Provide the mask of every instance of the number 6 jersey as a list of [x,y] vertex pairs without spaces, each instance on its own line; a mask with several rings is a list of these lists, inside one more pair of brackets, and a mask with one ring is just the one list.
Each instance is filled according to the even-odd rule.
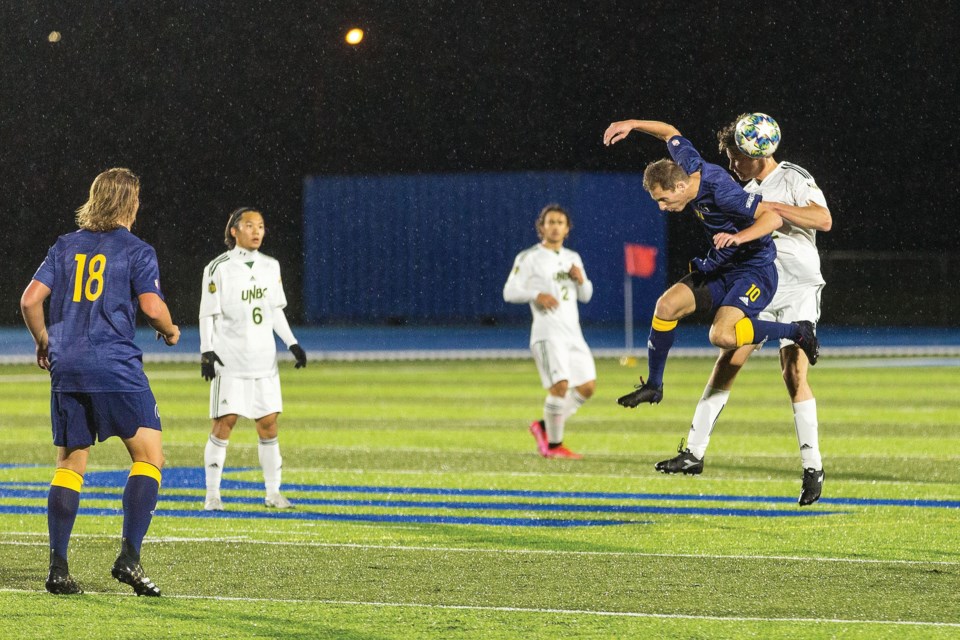
[[277,347],[273,336],[275,312],[283,309],[287,303],[282,286],[280,267],[277,260],[259,252],[236,247],[213,260],[204,268],[199,318],[213,317],[214,325],[212,348],[223,362],[222,374],[239,378],[262,378],[277,375]]

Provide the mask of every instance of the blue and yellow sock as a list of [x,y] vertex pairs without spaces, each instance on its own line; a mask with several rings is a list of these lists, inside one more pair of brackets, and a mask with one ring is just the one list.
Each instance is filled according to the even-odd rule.
[[72,531],[78,511],[83,480],[83,476],[71,470],[64,468],[57,468],[52,481],[48,495],[48,526],[51,554],[51,564],[57,564],[66,570],[67,558],[67,550]]
[[646,383],[655,387],[661,387],[663,383],[663,376],[669,351],[675,341],[675,331],[678,321],[666,321],[654,316],[648,340],[648,361],[649,373]]
[[771,339],[791,339],[795,340],[799,338],[799,329],[797,323],[780,323],[749,318],[742,318],[735,325],[737,347],[749,344],[759,344]]
[[124,490],[122,503],[124,515],[122,534],[123,538],[123,552],[133,557],[131,559],[139,561],[142,542],[150,525],[157,501],[161,477],[160,469],[153,465],[145,462],[134,462]]

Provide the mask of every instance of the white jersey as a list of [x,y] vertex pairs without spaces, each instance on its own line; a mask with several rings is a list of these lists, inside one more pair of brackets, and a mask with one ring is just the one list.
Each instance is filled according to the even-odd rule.
[[278,374],[277,351],[274,336],[274,315],[286,306],[287,302],[282,285],[279,263],[274,259],[257,251],[251,251],[236,247],[213,260],[204,268],[199,318],[213,317],[214,327],[212,348],[225,365],[219,370],[225,375],[236,378],[261,378]]
[[[796,226],[784,219],[782,228],[772,233],[777,252],[776,264],[779,274],[779,288],[825,284],[820,268],[820,260],[816,245],[816,230]],[[774,170],[759,183],[754,179],[743,187],[748,193],[760,193],[765,200],[803,207],[812,202],[827,208],[823,193],[817,186],[813,177],[803,168],[788,162],[780,162]]]
[[[533,318],[530,341],[531,345],[544,340],[565,340],[585,343],[579,321],[578,302],[586,303],[592,298],[593,286],[586,274],[582,260],[578,253],[566,248],[555,251],[547,248],[540,243],[516,255],[513,268],[504,286],[503,293],[504,301],[512,303],[529,303]],[[546,310],[534,303],[539,293],[551,294],[559,303],[559,308]],[[574,264],[583,272],[584,282],[581,286],[571,279],[568,272]]]

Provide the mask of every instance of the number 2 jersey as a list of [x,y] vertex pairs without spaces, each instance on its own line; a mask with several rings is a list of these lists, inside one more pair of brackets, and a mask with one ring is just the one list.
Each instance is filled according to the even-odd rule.
[[[579,322],[578,302],[588,303],[593,293],[593,284],[587,277],[582,260],[578,253],[566,248],[555,251],[538,244],[518,254],[503,290],[504,301],[511,303],[529,303],[533,318],[530,341],[531,345],[544,340],[556,340],[585,342]],[[551,310],[543,309],[534,303],[538,293],[550,293],[559,303],[559,307]],[[584,284],[578,285],[567,273],[574,264],[583,272]]]
[[142,351],[135,343],[137,296],[153,292],[162,298],[159,281],[159,271],[155,250],[124,227],[105,232],[82,230],[61,236],[50,250],[33,278],[50,288],[48,334],[52,391],[60,392],[109,392],[142,391],[150,388],[142,366]]
[[277,349],[274,337],[274,315],[287,305],[278,261],[262,253],[237,247],[213,259],[204,269],[199,318],[213,316],[214,326],[212,347],[223,363],[222,374],[238,378],[261,378],[277,375]]

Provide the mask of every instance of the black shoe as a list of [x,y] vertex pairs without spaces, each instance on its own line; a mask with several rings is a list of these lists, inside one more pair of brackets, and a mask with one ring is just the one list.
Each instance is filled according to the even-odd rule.
[[669,474],[682,473],[686,475],[697,475],[703,472],[704,465],[702,457],[699,459],[690,452],[689,448],[684,448],[685,440],[682,439],[678,448],[678,455],[676,457],[656,463],[655,468],[659,472]]
[[809,361],[810,365],[815,365],[819,357],[820,349],[820,344],[815,332],[815,328],[812,322],[808,321],[798,321],[800,336],[796,343],[805,353]]
[[823,470],[817,470],[812,468],[804,469],[802,481],[802,490],[798,502],[799,506],[808,506],[819,500],[821,496],[824,477],[825,475]]
[[46,589],[50,594],[63,595],[83,594],[83,591],[78,584],[67,571],[52,566],[45,584]]
[[624,407],[633,408],[642,403],[659,403],[663,397],[663,386],[655,387],[645,382],[641,376],[640,384],[635,387],[635,390],[619,398],[617,402]]
[[156,586],[151,579],[146,576],[144,570],[139,562],[130,560],[121,555],[115,562],[111,572],[112,576],[119,581],[128,585],[132,586],[137,596],[148,596],[159,597],[161,594],[159,587]]

